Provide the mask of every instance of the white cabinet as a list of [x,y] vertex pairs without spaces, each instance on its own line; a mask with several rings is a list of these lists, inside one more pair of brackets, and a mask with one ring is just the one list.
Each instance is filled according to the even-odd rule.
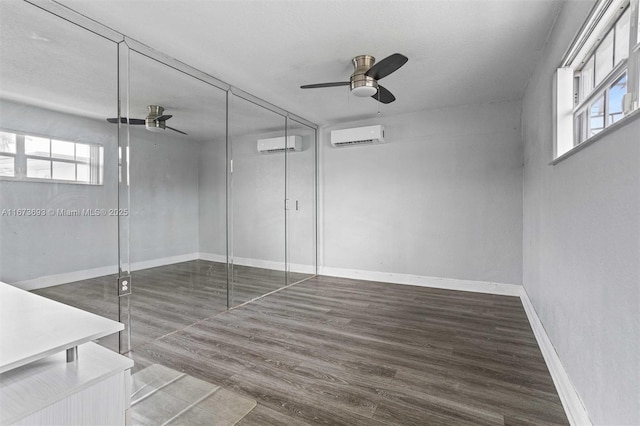
[[[89,341],[122,330],[122,324],[40,297],[0,282],[0,425],[123,425],[127,423],[127,413],[130,406],[130,371],[134,361]],[[67,363],[67,349],[77,347],[77,359]]]

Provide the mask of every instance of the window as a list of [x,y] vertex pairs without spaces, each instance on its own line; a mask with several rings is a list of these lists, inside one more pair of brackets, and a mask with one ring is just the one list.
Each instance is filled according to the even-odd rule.
[[555,123],[554,137],[556,158],[578,146],[623,119],[637,109],[640,83],[640,56],[638,4],[639,0],[600,0],[596,5],[581,32],[573,43],[556,75],[555,86]]
[[15,134],[0,132],[0,176],[14,177],[15,175],[16,142],[16,136]]
[[46,137],[22,134],[4,131],[0,131],[0,177],[29,181],[44,181],[67,182],[101,185],[103,176],[103,146],[93,144],[52,139]]

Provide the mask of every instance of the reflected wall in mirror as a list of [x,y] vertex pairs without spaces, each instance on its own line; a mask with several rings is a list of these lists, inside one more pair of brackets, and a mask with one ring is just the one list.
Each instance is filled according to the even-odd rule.
[[286,214],[287,242],[287,284],[291,284],[316,275],[316,130],[293,119],[287,118],[287,139],[289,149],[286,154],[287,204]]
[[286,125],[286,118],[238,96],[233,96],[230,109],[230,121],[231,149],[233,166],[231,176],[231,239],[230,256],[232,264],[232,279],[230,283],[231,299],[232,306],[246,302],[282,287],[286,285],[285,228],[284,202],[285,196],[285,152],[258,152],[258,140],[277,138],[284,140]]
[[[117,130],[103,119],[117,113],[117,44],[61,19],[26,2],[3,2],[0,19],[0,197],[0,280],[62,302],[116,320],[118,316],[116,276],[118,270],[117,249],[117,217],[108,213],[117,208]],[[110,336],[101,343],[117,351],[117,336]]]
[[[226,92],[135,51],[131,51],[129,57],[129,96],[130,190],[130,247],[132,278],[131,311],[131,344],[132,348],[226,310],[227,304],[226,231]],[[163,116],[161,120],[135,125],[137,119],[143,120],[157,115]]]

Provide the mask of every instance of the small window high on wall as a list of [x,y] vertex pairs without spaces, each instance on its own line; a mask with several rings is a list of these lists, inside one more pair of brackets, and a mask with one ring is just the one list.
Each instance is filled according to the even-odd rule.
[[618,123],[634,113],[638,108],[638,100],[640,96],[640,31],[638,7],[639,0],[600,0],[593,9],[578,35],[568,50],[554,78],[554,159],[564,157],[595,140],[595,136],[606,130],[615,128]]
[[103,147],[97,144],[67,141],[7,131],[0,131],[0,178],[27,181],[80,183],[84,184],[101,185],[103,178],[103,164],[104,158]]

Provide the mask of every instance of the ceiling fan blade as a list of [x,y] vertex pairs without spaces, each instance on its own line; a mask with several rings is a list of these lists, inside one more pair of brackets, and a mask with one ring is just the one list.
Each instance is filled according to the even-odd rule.
[[334,87],[341,86],[346,86],[350,85],[350,82],[332,82],[330,83],[311,84],[301,86],[299,87],[303,89],[318,88]]
[[395,96],[388,90],[382,86],[378,84],[378,91],[375,95],[371,96],[373,98],[384,104],[388,104],[396,100]]
[[182,134],[185,135],[186,135],[188,134],[184,132],[174,128],[167,126],[165,126],[166,128]]
[[377,80],[381,79],[394,72],[401,67],[408,61],[407,57],[399,53],[395,53],[377,63],[376,63],[364,74]]
[[[143,119],[129,119],[129,124],[134,125],[143,125],[145,124],[145,120]],[[118,119],[116,118],[107,118],[108,123],[114,123],[112,124],[118,123]],[[120,117],[120,122],[124,124],[127,124],[127,119],[124,117]]]
[[154,120],[158,122],[165,121],[171,118],[173,116],[171,115],[161,115],[163,116],[156,117]]

